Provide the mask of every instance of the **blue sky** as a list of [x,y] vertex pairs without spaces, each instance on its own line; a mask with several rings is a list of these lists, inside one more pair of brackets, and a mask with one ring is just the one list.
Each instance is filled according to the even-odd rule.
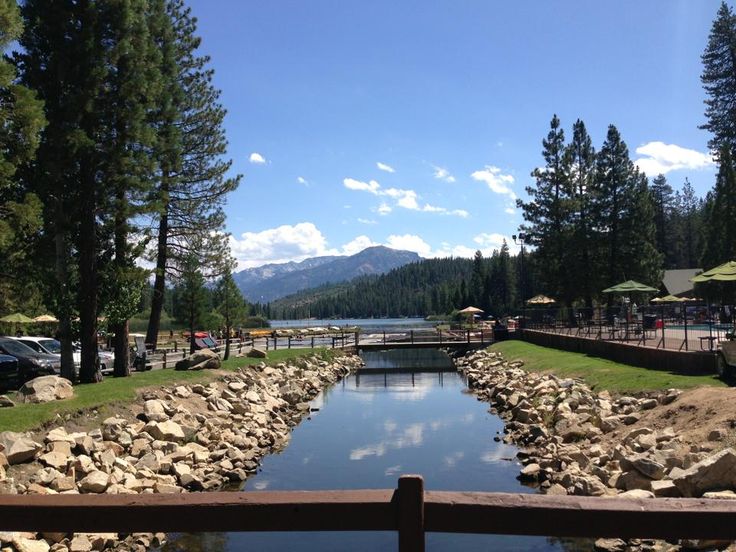
[[713,0],[587,1],[543,2],[332,0],[189,0],[203,40],[202,52],[211,56],[215,85],[221,89],[234,172],[245,175],[240,188],[229,197],[227,230],[233,234],[232,249],[242,268],[320,255],[353,253],[370,244],[381,244],[414,250],[425,256],[471,254],[476,248],[488,253],[517,230],[522,218],[513,201],[532,181],[530,170],[542,164],[541,143],[556,112],[568,134],[575,119],[583,118],[598,149],[611,122],[621,131],[632,156],[651,177],[661,170],[676,189],[688,177],[701,196],[712,186],[716,174],[705,146],[709,135],[697,127],[704,122],[700,56],[720,2]]

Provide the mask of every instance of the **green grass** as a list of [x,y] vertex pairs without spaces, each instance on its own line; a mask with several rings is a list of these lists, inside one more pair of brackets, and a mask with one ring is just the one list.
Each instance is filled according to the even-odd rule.
[[[38,404],[17,404],[15,407],[0,409],[0,431],[25,431],[42,427],[60,417],[65,418],[84,411],[100,408],[107,409],[116,405],[135,402],[139,390],[144,388],[183,384],[205,383],[217,378],[217,374],[210,371],[176,371],[172,369],[133,373],[132,377],[122,378],[107,377],[99,384],[81,384],[74,387],[75,396],[69,400]],[[312,349],[285,349],[268,352],[267,364],[273,364],[311,354]],[[223,370],[234,370],[243,366],[258,364],[261,358],[231,358],[223,363]],[[334,358],[334,350],[319,349],[313,351],[326,359]]]
[[593,389],[598,391],[605,390],[616,392],[631,392],[657,390],[672,388],[684,389],[705,386],[725,387],[726,384],[713,375],[686,376],[664,371],[646,369],[618,363],[612,361],[583,354],[542,347],[517,340],[495,343],[489,350],[501,352],[507,360],[523,360],[525,370],[550,372],[562,377],[572,377],[581,378]]

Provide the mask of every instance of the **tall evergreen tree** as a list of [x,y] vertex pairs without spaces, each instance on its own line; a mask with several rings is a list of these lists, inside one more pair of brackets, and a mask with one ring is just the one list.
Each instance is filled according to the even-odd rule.
[[216,304],[216,309],[223,318],[225,329],[225,345],[224,360],[229,359],[230,351],[231,331],[234,325],[242,323],[247,315],[247,306],[245,301],[232,276],[231,269],[228,267],[216,286],[214,296]]
[[669,269],[678,268],[678,252],[676,246],[679,237],[678,232],[679,228],[676,220],[675,199],[672,187],[668,183],[664,175],[660,174],[652,180],[650,190],[653,203],[653,209],[657,250],[664,255],[664,266]]
[[727,146],[722,146],[719,157],[719,170],[709,206],[706,211],[705,230],[705,247],[703,252],[702,263],[705,269],[711,268],[727,261],[736,259],[736,206],[736,170],[731,152]]
[[592,276],[595,272],[596,255],[593,210],[597,196],[595,178],[595,162],[596,154],[584,123],[578,119],[573,127],[573,138],[567,149],[567,153],[570,170],[571,237],[569,249],[572,253],[566,269],[567,280],[564,297],[568,305],[577,297],[582,297],[587,307],[591,307],[595,286]]
[[22,23],[16,2],[12,0],[0,1],[0,256],[3,260],[0,270],[0,312],[25,309],[24,295],[33,288],[32,277],[28,268],[33,255],[32,246],[40,229],[42,206],[38,196],[27,192],[19,183],[18,168],[34,158],[40,139],[40,132],[45,123],[41,102],[32,91],[16,82],[16,71],[12,64],[2,56],[10,44],[21,36]]
[[694,189],[688,180],[686,179],[677,203],[677,208],[681,226],[680,232],[682,237],[679,268],[696,268],[701,267],[702,245],[702,239],[704,211],[704,202],[696,197]]
[[517,199],[517,206],[522,209],[526,223],[523,228],[532,244],[536,245],[538,258],[545,268],[543,279],[547,293],[557,295],[563,292],[568,276],[565,269],[565,260],[569,254],[565,244],[569,236],[569,204],[570,186],[565,149],[564,131],[560,126],[560,121],[555,114],[550,122],[550,130],[543,142],[543,156],[545,160],[545,167],[534,169],[532,173],[537,185],[526,187],[530,200],[526,202]]
[[700,127],[711,132],[712,136],[708,144],[711,150],[720,154],[724,146],[728,148],[733,159],[736,143],[736,18],[731,7],[723,0],[713,23],[706,48],[702,56],[703,69],[701,80],[707,96],[705,114],[707,122]]
[[184,260],[179,278],[179,293],[180,307],[178,313],[179,321],[184,323],[190,334],[190,355],[195,351],[195,332],[198,326],[202,323],[207,312],[207,293],[205,287],[205,280],[200,268],[200,261],[198,255],[192,251]]
[[662,274],[662,262],[663,256],[656,246],[656,228],[654,220],[654,206],[646,175],[635,170],[632,180],[634,185],[630,195],[631,200],[628,208],[622,220],[623,237],[622,258],[625,271],[623,276],[627,279],[633,279],[656,287],[661,280]]
[[154,220],[156,246],[150,259],[156,262],[154,289],[146,342],[155,344],[158,334],[167,276],[177,276],[190,252],[189,247],[194,235],[205,238],[206,242],[198,253],[203,266],[217,265],[223,251],[227,249],[226,237],[222,231],[224,223],[223,206],[226,194],[238,187],[240,176],[227,178],[231,162],[223,160],[227,147],[223,123],[226,112],[219,102],[220,91],[212,85],[213,70],[207,68],[210,58],[197,53],[201,40],[196,35],[196,20],[181,0],[153,0],[158,16],[152,20],[152,31],[162,53],[164,81],[159,98],[160,111],[155,115],[159,142],[154,154],[158,164],[158,182],[154,195],[158,207]]

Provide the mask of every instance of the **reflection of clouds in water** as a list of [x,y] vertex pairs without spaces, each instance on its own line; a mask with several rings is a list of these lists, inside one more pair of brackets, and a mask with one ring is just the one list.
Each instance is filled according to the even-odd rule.
[[392,433],[396,430],[398,426],[395,421],[391,420],[392,419],[388,419],[384,421],[384,429],[387,433],[391,434]]
[[423,443],[424,423],[416,423],[408,426],[397,435],[392,435],[396,429],[396,425],[389,424],[389,429],[385,427],[388,434],[388,438],[378,443],[368,445],[351,450],[350,455],[350,460],[361,460],[367,457],[372,456],[381,457],[389,450],[420,446]]
[[490,464],[512,460],[515,454],[515,448],[505,445],[500,445],[497,449],[485,452],[481,456],[481,461]]
[[463,458],[465,453],[462,451],[458,451],[444,457],[443,462],[447,468],[454,468],[460,459],[461,460]]
[[391,466],[387,468],[386,467],[385,473],[384,471],[385,476],[393,476],[399,473],[401,469],[401,465],[394,465],[396,466]]
[[261,481],[255,482],[253,486],[255,490],[263,490],[267,489],[270,484],[270,480],[263,480]]
[[307,455],[309,456],[305,456],[302,460],[302,464],[305,465],[309,463],[312,459],[313,456],[311,455]]
[[475,414],[473,413],[467,413],[466,415],[462,417],[462,422],[466,424],[469,424],[475,421]]
[[429,428],[433,431],[438,431],[449,427],[456,423],[467,424],[474,422],[475,418],[475,414],[470,413],[461,417],[453,419],[451,418],[436,420],[429,422]]

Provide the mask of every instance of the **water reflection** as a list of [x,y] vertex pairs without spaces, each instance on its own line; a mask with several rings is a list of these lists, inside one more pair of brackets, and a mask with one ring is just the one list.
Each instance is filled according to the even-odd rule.
[[[519,468],[513,447],[493,441],[493,436],[503,428],[502,420],[489,413],[486,405],[465,392],[465,383],[456,372],[436,373],[363,373],[349,377],[319,397],[314,404],[321,409],[295,429],[289,446],[282,453],[266,457],[260,472],[245,483],[244,491],[269,490],[292,490],[394,488],[401,473],[422,473],[426,488],[433,490],[533,492],[520,486],[516,478]],[[320,533],[256,533],[228,533],[225,552],[245,550],[396,550],[397,538],[394,532]],[[501,536],[428,534],[427,550],[561,550],[560,545],[540,537],[505,537]],[[176,547],[169,550],[194,550],[187,547]]]

